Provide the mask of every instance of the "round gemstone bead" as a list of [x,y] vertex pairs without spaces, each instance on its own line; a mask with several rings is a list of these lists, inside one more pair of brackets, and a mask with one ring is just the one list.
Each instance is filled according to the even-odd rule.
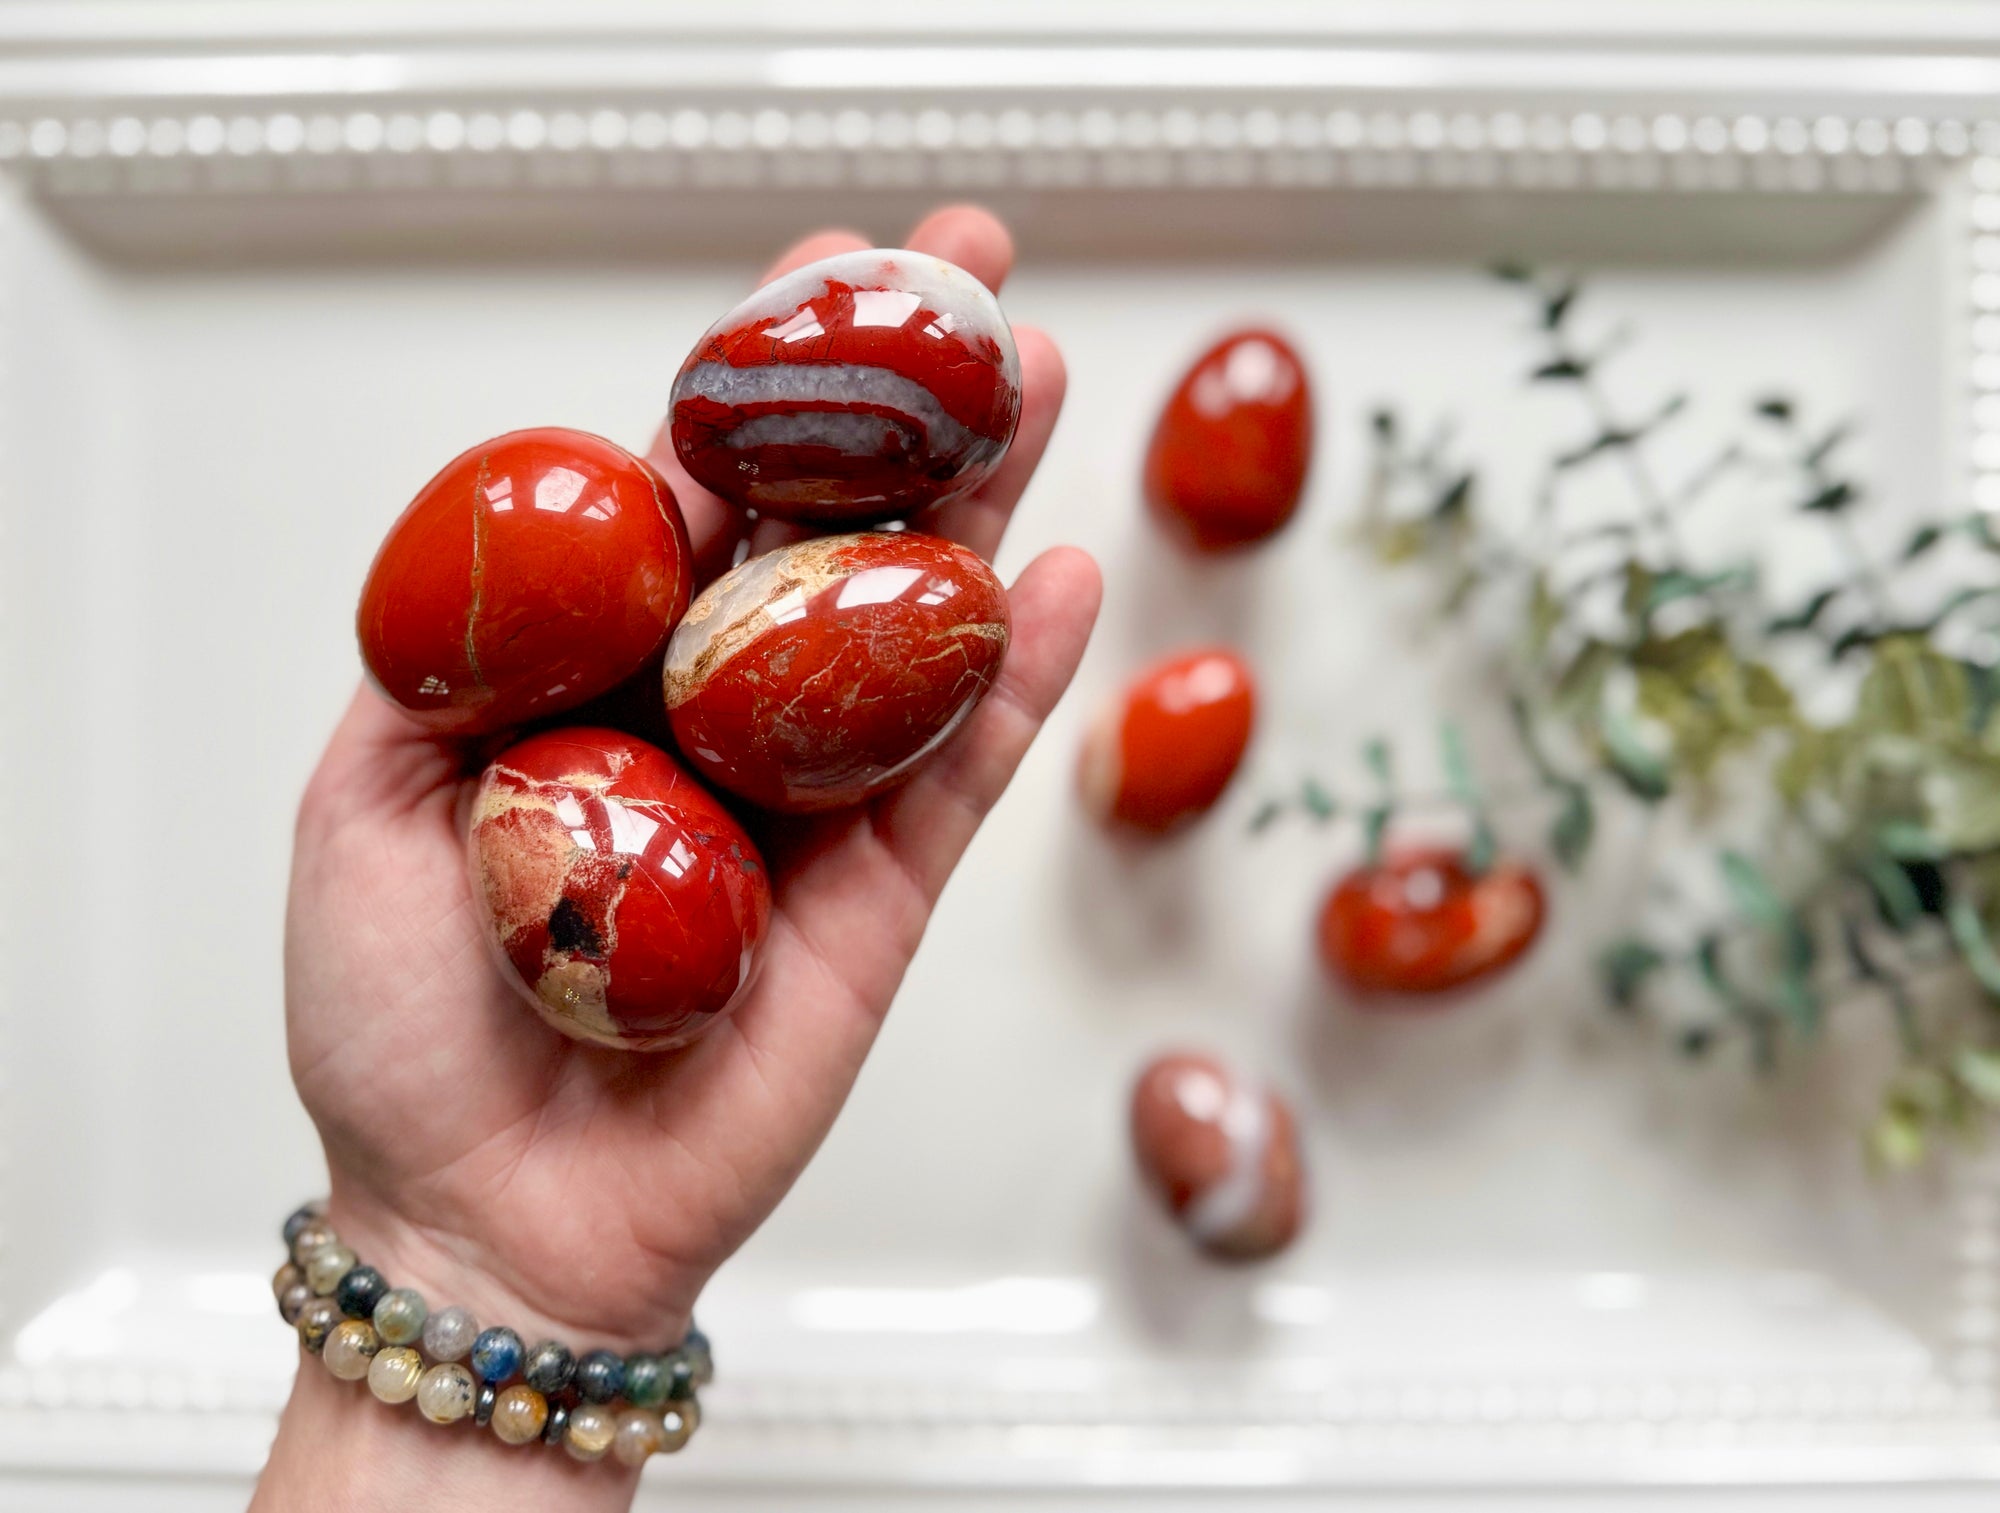
[[664,1357],[648,1353],[630,1356],[625,1363],[624,1394],[630,1403],[639,1408],[655,1408],[666,1402],[669,1382]]
[[387,1403],[398,1404],[409,1401],[415,1396],[424,1372],[423,1359],[419,1352],[409,1347],[391,1347],[379,1350],[368,1366],[367,1377],[370,1389],[377,1398]]
[[412,1345],[421,1338],[428,1313],[427,1306],[419,1293],[409,1288],[395,1288],[383,1293],[373,1310],[374,1326],[385,1342],[397,1345]]
[[504,1383],[519,1371],[524,1351],[520,1336],[513,1330],[501,1325],[483,1331],[475,1338],[470,1357],[472,1368],[484,1382]]
[[559,1445],[564,1441],[570,1420],[571,1410],[569,1404],[559,1401],[551,1401],[546,1425],[542,1437],[544,1443],[551,1445]]
[[338,1237],[334,1230],[322,1219],[315,1217],[299,1228],[292,1237],[290,1254],[294,1263],[303,1267],[312,1253],[326,1246],[338,1244]]
[[347,1317],[367,1319],[372,1317],[381,1298],[389,1290],[386,1280],[373,1266],[356,1265],[341,1278],[333,1295]]
[[569,1386],[575,1375],[575,1358],[566,1346],[550,1339],[537,1344],[526,1356],[522,1370],[525,1383],[543,1394],[554,1394]]
[[575,1381],[579,1391],[586,1400],[599,1404],[611,1402],[622,1394],[625,1386],[625,1368],[623,1360],[614,1352],[602,1349],[587,1353],[577,1364]]
[[456,1361],[466,1359],[479,1334],[479,1327],[473,1315],[463,1307],[454,1306],[445,1308],[429,1315],[423,1326],[422,1338],[423,1350],[429,1358],[439,1361]]
[[541,1393],[526,1385],[516,1384],[498,1393],[492,1413],[491,1426],[493,1433],[505,1443],[512,1445],[525,1444],[538,1438],[545,1428],[548,1415],[548,1402]]
[[304,1272],[296,1263],[287,1262],[274,1273],[271,1286],[274,1298],[282,1299],[290,1289],[304,1281]]
[[476,1395],[473,1414],[476,1425],[483,1427],[489,1424],[494,1411],[498,1395],[498,1389],[491,1381],[480,1384]]
[[306,1280],[315,1294],[326,1297],[334,1294],[341,1280],[357,1263],[355,1252],[343,1245],[335,1243],[318,1248],[308,1256],[305,1265]]
[[324,1361],[330,1373],[342,1380],[358,1380],[368,1375],[373,1358],[383,1348],[380,1337],[372,1325],[363,1320],[347,1319],[335,1326],[326,1338],[322,1351]]
[[320,1216],[316,1208],[310,1204],[301,1207],[288,1216],[283,1225],[282,1234],[285,1244],[289,1247],[294,1243],[299,1233],[309,1224],[318,1220]]
[[316,1354],[321,1352],[330,1333],[343,1319],[338,1305],[332,1298],[311,1296],[300,1308],[295,1325],[301,1344],[308,1352]]
[[295,1325],[305,1307],[313,1298],[310,1288],[301,1280],[281,1294],[278,1299],[279,1313],[286,1323]]
[[667,1398],[674,1401],[686,1400],[695,1394],[695,1364],[683,1347],[668,1354],[664,1359],[667,1378]]
[[697,1328],[691,1327],[681,1347],[694,1366],[694,1379],[697,1386],[705,1386],[712,1382],[714,1374],[712,1348],[708,1337]]
[[571,1414],[564,1446],[568,1454],[580,1461],[595,1461],[601,1459],[612,1447],[617,1429],[617,1420],[611,1411],[600,1403],[588,1402],[577,1405]]
[[664,1449],[665,1436],[661,1416],[645,1409],[627,1408],[618,1415],[611,1449],[617,1461],[625,1466],[640,1466],[652,1455]]
[[424,1417],[434,1423],[447,1424],[463,1419],[474,1410],[477,1389],[470,1371],[456,1363],[444,1363],[433,1366],[422,1374],[416,1393],[418,1408]]
[[662,1453],[675,1453],[685,1446],[699,1424],[700,1416],[698,1405],[692,1398],[683,1402],[672,1403],[662,1410],[660,1417],[663,1435]]

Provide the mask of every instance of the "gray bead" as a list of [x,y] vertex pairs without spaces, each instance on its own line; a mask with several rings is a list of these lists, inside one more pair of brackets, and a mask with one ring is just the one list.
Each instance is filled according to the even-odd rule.
[[434,1361],[458,1361],[467,1358],[480,1331],[479,1324],[466,1308],[454,1306],[442,1309],[430,1315],[423,1326],[422,1343],[426,1356]]

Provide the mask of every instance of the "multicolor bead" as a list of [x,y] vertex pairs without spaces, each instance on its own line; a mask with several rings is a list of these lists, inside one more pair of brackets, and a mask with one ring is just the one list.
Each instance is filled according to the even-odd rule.
[[293,1245],[299,1233],[309,1224],[321,1218],[316,1206],[309,1204],[300,1207],[287,1217],[282,1228],[282,1237],[288,1249]]
[[658,1407],[667,1401],[669,1378],[665,1358],[656,1354],[633,1354],[625,1363],[624,1393],[629,1402],[640,1408]]
[[601,1459],[612,1447],[617,1431],[617,1420],[609,1409],[599,1403],[587,1402],[579,1405],[571,1412],[564,1447],[568,1454],[579,1461],[595,1461]]
[[333,1295],[346,1315],[353,1318],[371,1318],[381,1298],[388,1290],[388,1284],[379,1271],[371,1266],[357,1264],[340,1279]]
[[575,1381],[579,1392],[588,1401],[601,1404],[611,1402],[623,1393],[625,1385],[625,1364],[614,1351],[599,1349],[588,1353],[577,1363]]
[[343,1320],[337,1303],[332,1298],[314,1296],[304,1303],[298,1314],[295,1326],[302,1346],[310,1353],[319,1354],[332,1330]]
[[498,1393],[492,1412],[491,1428],[496,1437],[510,1445],[526,1444],[538,1438],[545,1428],[548,1415],[548,1402],[541,1393],[523,1384],[515,1384]]
[[288,1261],[274,1273],[271,1285],[274,1298],[282,1299],[289,1290],[304,1281],[304,1271],[296,1264]]
[[502,1325],[483,1330],[475,1339],[470,1358],[472,1368],[484,1382],[504,1383],[519,1371],[524,1352],[523,1342],[516,1332]]
[[372,1360],[382,1347],[380,1336],[371,1324],[363,1320],[347,1319],[335,1326],[327,1336],[321,1353],[329,1373],[342,1380],[359,1380],[368,1374]]
[[708,1386],[713,1380],[714,1368],[712,1347],[708,1337],[696,1327],[690,1327],[681,1347],[693,1364],[695,1385]]
[[684,1402],[669,1404],[660,1414],[663,1435],[661,1453],[675,1453],[685,1446],[700,1422],[699,1406],[691,1399]]
[[477,1390],[471,1373],[464,1366],[454,1363],[441,1363],[424,1372],[418,1384],[416,1396],[419,1412],[433,1423],[448,1424],[461,1420],[474,1411]]
[[412,1344],[421,1338],[428,1313],[427,1306],[419,1293],[409,1288],[395,1288],[385,1292],[376,1304],[373,1313],[374,1326],[386,1343],[400,1345]]
[[575,1358],[569,1349],[557,1341],[546,1340],[537,1344],[526,1356],[522,1369],[523,1379],[531,1387],[545,1395],[554,1395],[569,1386],[575,1374]]
[[404,1346],[380,1349],[368,1365],[367,1378],[371,1392],[384,1403],[397,1404],[409,1401],[415,1396],[424,1372],[423,1358],[417,1350]]
[[281,1316],[287,1324],[296,1324],[304,1308],[314,1298],[310,1288],[301,1280],[278,1297],[278,1307]]
[[695,1363],[683,1346],[664,1357],[667,1380],[667,1398],[671,1401],[683,1401],[693,1397],[695,1388]]
[[425,1354],[435,1361],[456,1361],[465,1359],[472,1349],[480,1332],[478,1325],[470,1310],[453,1305],[429,1315],[423,1327],[422,1342]]
[[334,1294],[341,1280],[358,1262],[353,1250],[336,1242],[319,1247],[307,1257],[304,1268],[307,1282],[316,1295],[327,1296]]
[[294,1230],[290,1243],[290,1255],[293,1262],[303,1267],[309,1255],[325,1246],[337,1243],[338,1238],[334,1230],[321,1218],[314,1216]]
[[664,1450],[666,1437],[662,1417],[643,1408],[628,1408],[618,1415],[612,1448],[614,1456],[619,1463],[629,1467],[641,1466],[652,1455]]

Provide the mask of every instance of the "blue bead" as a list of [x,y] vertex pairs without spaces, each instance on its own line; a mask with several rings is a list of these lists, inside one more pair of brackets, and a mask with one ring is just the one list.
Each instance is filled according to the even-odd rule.
[[614,1352],[602,1349],[587,1353],[577,1365],[576,1384],[583,1397],[592,1402],[603,1404],[618,1398],[625,1389],[625,1368],[623,1360]]
[[504,1327],[494,1327],[481,1332],[474,1341],[470,1358],[473,1370],[483,1381],[497,1384],[505,1382],[517,1373],[520,1368],[524,1352],[523,1342],[515,1331]]

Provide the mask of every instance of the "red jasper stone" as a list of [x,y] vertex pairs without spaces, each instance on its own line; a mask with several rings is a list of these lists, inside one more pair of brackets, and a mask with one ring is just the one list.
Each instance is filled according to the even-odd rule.
[[768,873],[754,843],[724,807],[667,754],[636,738],[605,728],[571,727],[536,735],[509,748],[485,769],[473,802],[468,848],[474,891],[507,978],[548,1023],[570,1037],[620,1049],[654,1051],[685,1045],[737,1006],[754,979],[772,908]]
[[1284,1100],[1271,1090],[1247,1084],[1213,1056],[1183,1051],[1160,1056],[1145,1067],[1132,1094],[1130,1125],[1135,1155],[1144,1181],[1181,1228],[1202,1248],[1222,1258],[1251,1259],[1268,1256],[1288,1245],[1300,1230],[1305,1212],[1305,1180],[1293,1117]]
[[1225,790],[1248,745],[1255,718],[1255,677],[1243,659],[1225,647],[1207,647],[1180,653],[1148,668],[1099,716],[1086,736],[1078,774],[1085,807],[1099,820],[1153,833],[1166,833],[1209,809]]
[[1319,919],[1319,945],[1324,962],[1335,975],[1362,991],[1418,995],[1440,993],[1494,975],[1519,959],[1538,936],[1545,914],[1543,889],[1534,871],[1522,864],[1503,861],[1477,877],[1467,871],[1462,854],[1446,848],[1418,848],[1394,854],[1377,865],[1358,868],[1342,879],[1327,898]]
[[1176,388],[1156,425],[1145,464],[1144,493],[1157,518],[1197,551],[1221,551],[1261,541],[1283,528],[1297,509],[1311,459],[1313,428],[1310,390],[1304,366],[1292,345],[1273,331],[1257,329],[1233,333],[1205,352]]
[[963,546],[919,532],[875,532],[811,539],[747,560],[698,596],[669,643],[664,670],[665,699],[676,744],[694,769],[713,783],[766,809],[802,813],[860,803],[903,781],[966,719],[994,681],[1008,645],[1010,621],[1004,588],[985,561]]
[[671,433],[679,458],[695,480],[726,499],[785,519],[851,526],[904,517],[973,490],[994,470],[1014,436],[1021,404],[1019,363],[1010,329],[993,294],[963,269],[927,254],[889,248],[843,254],[808,265],[760,289],[709,329],[681,368],[672,390]]
[[646,463],[601,438],[559,427],[512,432],[461,454],[428,483],[394,524],[378,553],[361,596],[357,624],[363,660],[382,692],[434,732],[457,735],[486,734],[580,705],[640,669],[660,648],[691,595],[690,545],[669,485]]

